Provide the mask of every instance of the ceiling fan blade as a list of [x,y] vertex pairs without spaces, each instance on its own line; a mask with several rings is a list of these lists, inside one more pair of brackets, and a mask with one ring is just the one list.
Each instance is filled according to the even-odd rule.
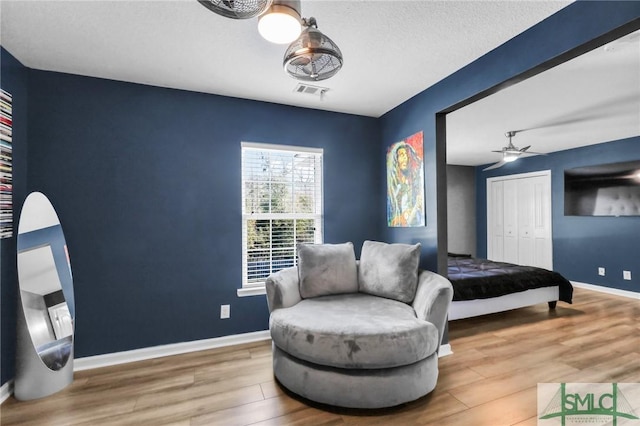
[[524,147],[518,150],[521,152],[524,152],[528,150],[531,146],[531,145]]
[[494,150],[490,152],[501,153],[505,152],[504,151],[504,148],[503,150]]
[[532,155],[548,155],[545,153],[535,152],[531,151],[527,151],[525,152],[521,152],[521,154]]
[[301,56],[291,61],[291,65],[302,67],[307,66],[311,61],[311,59],[307,57]]
[[483,169],[483,171],[486,171],[498,168],[503,166],[503,165],[507,163],[504,161],[500,161],[488,167]]

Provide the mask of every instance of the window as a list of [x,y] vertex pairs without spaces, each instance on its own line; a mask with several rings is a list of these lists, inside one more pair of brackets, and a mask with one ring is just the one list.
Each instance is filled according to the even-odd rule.
[[243,289],[238,293],[243,295],[264,293],[264,282],[271,273],[297,264],[297,243],[322,243],[322,150],[266,144],[242,143],[242,197]]

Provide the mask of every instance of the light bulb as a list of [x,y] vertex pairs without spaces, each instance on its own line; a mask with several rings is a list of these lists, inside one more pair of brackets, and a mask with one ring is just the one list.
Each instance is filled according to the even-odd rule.
[[258,30],[262,37],[271,42],[279,44],[288,44],[295,40],[301,33],[301,23],[296,11],[290,7],[279,5],[273,5],[268,11],[259,18],[258,26]]

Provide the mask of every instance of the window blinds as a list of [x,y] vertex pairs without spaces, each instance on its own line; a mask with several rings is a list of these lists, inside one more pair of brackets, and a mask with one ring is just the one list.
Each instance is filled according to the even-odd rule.
[[270,274],[284,268],[294,266],[297,258],[296,246],[300,243],[322,243],[322,150],[245,143],[242,147],[243,254],[243,286],[261,285]]

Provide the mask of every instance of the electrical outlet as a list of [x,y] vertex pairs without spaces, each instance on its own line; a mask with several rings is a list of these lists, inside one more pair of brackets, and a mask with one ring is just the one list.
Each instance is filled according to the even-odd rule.
[[631,271],[628,271],[624,270],[623,273],[623,279],[626,280],[631,280]]
[[603,267],[599,267],[598,270],[598,275],[603,276],[605,276],[605,268]]
[[230,318],[230,305],[221,305],[220,310],[220,318],[222,319],[226,319]]

